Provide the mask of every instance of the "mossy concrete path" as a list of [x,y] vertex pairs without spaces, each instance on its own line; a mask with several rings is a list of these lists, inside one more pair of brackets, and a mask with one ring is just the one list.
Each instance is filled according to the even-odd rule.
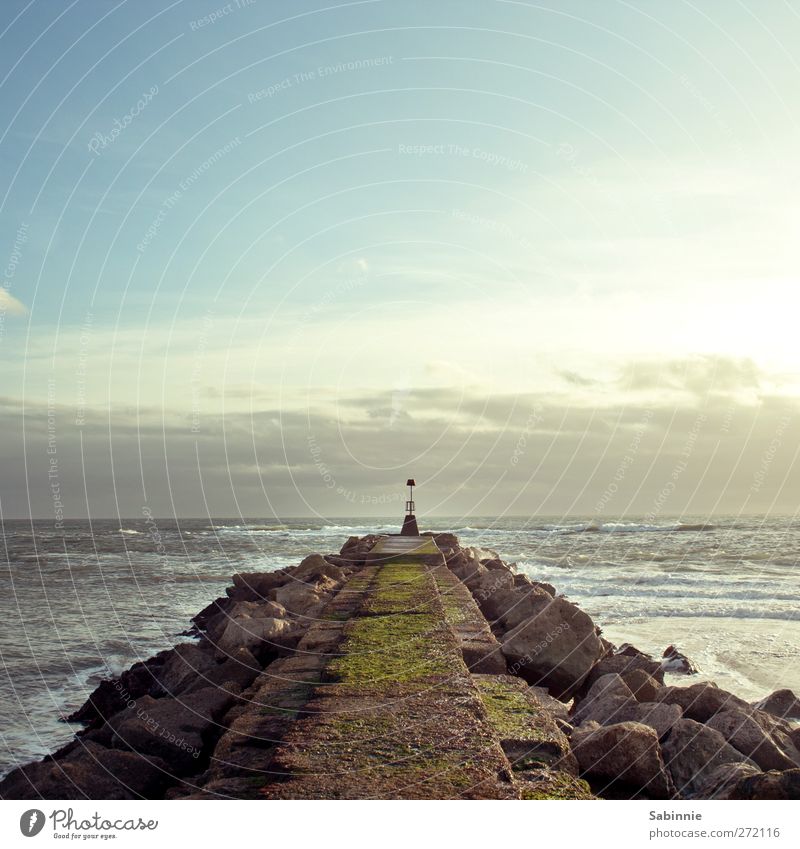
[[570,752],[566,739],[518,679],[509,679],[496,641],[467,589],[440,560],[416,556],[369,564],[352,576],[306,633],[294,655],[270,663],[247,693],[247,704],[239,710],[218,742],[209,768],[191,797],[280,798],[428,798],[432,799],[577,797],[585,790],[581,781],[551,768]]
[[295,722],[274,756],[272,770],[281,774],[261,791],[269,798],[516,798],[510,767],[483,709],[481,698],[463,661],[459,640],[450,627],[434,575],[422,561],[399,559],[377,568],[358,611],[345,625],[337,655],[324,667],[323,681],[306,707],[314,712]]

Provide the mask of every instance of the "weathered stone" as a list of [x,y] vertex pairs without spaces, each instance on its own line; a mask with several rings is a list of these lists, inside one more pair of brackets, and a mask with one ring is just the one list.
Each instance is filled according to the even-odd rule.
[[197,645],[189,643],[180,645],[171,650],[164,665],[156,677],[163,693],[174,696],[182,692],[217,665],[211,652],[201,650]]
[[698,670],[692,661],[675,647],[671,645],[664,651],[661,663],[662,668],[667,672],[675,674],[684,674],[688,675],[697,674]]
[[706,722],[707,726],[720,732],[727,741],[739,751],[748,756],[764,771],[774,769],[781,770],[791,769],[800,765],[794,761],[782,750],[749,713],[739,709],[732,708],[717,712]]
[[531,585],[520,589],[513,585],[508,588],[503,587],[493,592],[483,600],[476,594],[477,599],[484,615],[498,627],[502,632],[508,632],[523,622],[535,616],[553,601],[553,597],[544,590]]
[[230,620],[222,636],[217,643],[218,655],[224,657],[234,655],[239,649],[244,648],[255,654],[276,652],[287,646],[287,639],[294,631],[292,622],[284,618],[264,617],[250,617],[244,615]]
[[461,639],[462,656],[467,667],[473,674],[483,674],[498,675],[507,673],[507,664],[498,642],[490,633],[485,638],[477,639]]
[[634,722],[624,722],[603,727],[592,724],[574,730],[571,739],[571,744],[582,774],[612,783],[620,782],[634,789],[637,796],[660,799],[673,797],[674,789],[662,759],[656,732],[650,727]]
[[312,554],[303,559],[300,565],[291,571],[292,578],[297,581],[302,581],[306,583],[315,582],[321,578],[329,578],[334,581],[341,582],[345,576],[343,571],[337,566],[330,563],[321,554]]
[[510,572],[498,570],[488,570],[481,566],[481,571],[475,573],[465,580],[477,603],[482,608],[495,596],[505,591],[513,592],[513,576]]
[[729,792],[727,798],[733,800],[757,799],[772,800],[800,800],[800,769],[792,769],[781,772],[773,771],[753,775],[742,778]]
[[530,690],[542,705],[557,721],[560,720],[571,725],[569,722],[569,710],[568,705],[550,695],[548,690],[544,687],[530,686]]
[[313,619],[319,613],[337,585],[332,579],[326,577],[312,583],[306,583],[294,581],[279,588],[275,594],[275,600],[285,608],[288,614]]
[[750,707],[749,714],[752,718],[774,742],[781,749],[793,760],[796,766],[800,766],[800,754],[796,733],[799,729],[795,728],[790,722],[765,711]]
[[107,719],[123,709],[128,700],[150,694],[159,690],[158,676],[172,650],[166,650],[142,662],[135,663],[117,678],[103,680],[80,708],[67,717],[65,721],[98,724],[102,724]]
[[236,601],[261,601],[269,598],[270,592],[292,579],[283,569],[270,572],[254,573],[235,573],[232,578],[234,586],[232,590],[227,590],[229,596]]
[[732,708],[749,709],[748,704],[741,699],[709,682],[702,682],[687,687],[679,686],[669,686],[661,688],[656,695],[656,700],[671,704],[677,704],[681,706],[685,717],[700,722],[705,722],[716,713],[722,710]]
[[761,771],[756,767],[747,763],[741,762],[739,763],[727,763],[719,765],[705,776],[697,789],[696,797],[702,799],[728,799],[731,791],[742,779],[756,775],[760,775]]
[[113,744],[115,749],[126,748],[141,754],[159,757],[168,763],[176,775],[187,775],[198,771],[202,763],[205,746],[223,730],[218,722],[235,701],[234,695],[220,688],[206,687],[180,699],[143,697],[137,700],[127,709],[111,719],[108,724],[114,733]]
[[334,555],[329,554],[323,556],[327,562],[340,568],[344,574],[352,572],[354,567],[351,561],[340,555]]
[[504,752],[515,770],[527,769],[533,766],[556,766],[561,770],[577,775],[577,765],[566,736],[533,691],[521,679],[506,675],[475,675],[473,679],[480,694],[490,722]]
[[616,649],[615,654],[624,656],[637,657],[653,660],[652,655],[646,653],[631,644],[626,642]]
[[745,763],[755,766],[753,762],[727,742],[719,732],[691,719],[684,718],[677,721],[662,745],[663,757],[678,792],[684,797],[694,797],[702,788],[707,777],[720,765],[730,763]]
[[620,675],[613,673],[601,677],[595,681],[584,698],[573,707],[571,720],[576,726],[585,722],[593,721],[603,725],[621,721],[619,717],[620,711],[626,706],[636,704],[630,689]]
[[229,621],[243,616],[254,618],[283,618],[287,616],[287,610],[279,603],[272,600],[264,600],[257,602],[252,602],[248,601],[236,603],[230,607],[226,614]]
[[626,654],[619,653],[611,655],[607,654],[601,657],[592,669],[587,677],[584,688],[590,687],[598,678],[611,673],[621,674],[637,669],[641,669],[652,677],[659,683],[663,683],[664,674],[659,663],[643,653],[633,654]]
[[517,785],[520,789],[520,798],[524,800],[589,800],[596,799],[587,782],[571,773],[556,769],[545,768],[541,769],[521,771],[515,775]]
[[778,717],[786,719],[800,719],[800,701],[790,689],[781,689],[774,692],[762,700],[756,703],[754,707]]
[[232,599],[226,596],[218,598],[213,601],[192,618],[192,621],[198,630],[203,631],[206,629],[208,622],[227,610],[232,603]]
[[636,668],[620,673],[624,681],[628,685],[637,701],[644,702],[651,702],[656,700],[656,695],[661,686],[658,681],[649,674],[643,668]]
[[133,752],[107,749],[88,740],[72,748],[69,755],[57,761],[50,758],[15,769],[0,782],[0,799],[97,799],[116,800],[159,797],[171,779],[170,766],[158,757],[144,757]]
[[223,661],[196,678],[193,682],[189,683],[183,692],[188,693],[210,686],[224,687],[230,689],[229,685],[235,685],[243,689],[247,688],[261,671],[261,665],[250,651],[246,647],[241,647],[228,654]]
[[498,558],[488,558],[480,561],[484,567],[491,571],[511,571],[508,565]]
[[521,623],[502,637],[502,647],[511,671],[524,677],[529,683],[539,686],[546,686],[552,695],[567,701],[582,684],[602,652],[602,647],[591,618],[583,610],[561,597],[552,600],[533,617]]
[[546,592],[553,597],[557,596],[557,592],[555,588],[552,584],[546,582],[536,581],[531,581],[531,585],[535,588]]
[[382,535],[374,534],[369,534],[363,537],[350,537],[340,551],[340,556],[344,557],[354,565],[363,565],[369,553],[379,540],[386,538]]
[[618,722],[633,721],[649,726],[654,729],[660,739],[664,739],[682,716],[681,708],[677,705],[673,705],[657,702],[629,702],[618,709]]

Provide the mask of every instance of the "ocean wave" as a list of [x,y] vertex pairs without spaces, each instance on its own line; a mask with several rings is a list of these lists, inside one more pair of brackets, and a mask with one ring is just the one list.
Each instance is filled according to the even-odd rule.
[[572,529],[572,533],[633,533],[646,532],[650,533],[675,532],[685,532],[690,531],[699,532],[715,530],[717,526],[706,523],[700,523],[694,524],[677,522],[669,525],[614,522],[590,523],[579,529]]
[[613,623],[628,622],[666,617],[670,618],[715,619],[724,618],[750,620],[771,620],[800,623],[800,613],[796,606],[768,609],[759,609],[751,606],[725,607],[715,607],[705,606],[687,609],[664,605],[641,608],[626,606],[624,610],[606,609],[601,614],[591,609],[591,605],[587,603],[582,606],[601,625]]
[[118,533],[126,535],[141,535],[142,532],[134,529],[122,528],[118,529]]

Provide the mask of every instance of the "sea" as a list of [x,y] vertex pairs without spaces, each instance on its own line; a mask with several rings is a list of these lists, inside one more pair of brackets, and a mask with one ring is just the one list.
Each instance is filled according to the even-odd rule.
[[[338,552],[348,536],[399,531],[397,519],[220,519],[164,520],[149,516],[136,520],[66,521],[61,529],[46,521],[4,521],[0,553],[0,775],[71,740],[76,729],[60,719],[79,706],[100,680],[183,640],[192,616],[223,592],[235,572],[268,571],[296,564],[307,554]],[[419,521],[423,530],[456,532],[462,543],[494,552],[536,580],[547,581],[589,613],[613,643],[629,642],[659,657],[673,643],[699,666],[699,676],[670,683],[712,680],[750,701],[784,686],[800,692],[800,524],[794,518],[732,517],[605,521],[556,518],[445,518]]]

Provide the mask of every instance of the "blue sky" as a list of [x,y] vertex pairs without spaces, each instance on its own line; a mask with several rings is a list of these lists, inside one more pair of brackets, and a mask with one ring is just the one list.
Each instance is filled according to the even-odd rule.
[[[791,453],[782,459],[789,478],[757,472],[777,432],[787,453],[798,390],[794,336],[800,213],[797,161],[800,14],[787,2],[386,2],[318,3],[7,2],[0,21],[2,125],[0,203],[0,358],[6,474],[0,488],[5,515],[51,515],[50,492],[29,463],[43,452],[48,406],[55,411],[70,513],[137,513],[146,502],[160,512],[342,515],[356,508],[323,484],[308,438],[319,441],[343,491],[379,495],[408,473],[427,481],[437,512],[587,512],[613,476],[642,410],[651,410],[652,459],[632,471],[615,511],[647,513],[703,409],[715,429],[693,460],[694,483],[675,494],[668,511],[794,510],[798,482]],[[521,437],[532,444],[523,474],[507,460]],[[549,410],[548,427],[525,425],[533,408]],[[206,500],[197,495],[201,476],[213,482]],[[484,474],[465,482],[477,462]]]

